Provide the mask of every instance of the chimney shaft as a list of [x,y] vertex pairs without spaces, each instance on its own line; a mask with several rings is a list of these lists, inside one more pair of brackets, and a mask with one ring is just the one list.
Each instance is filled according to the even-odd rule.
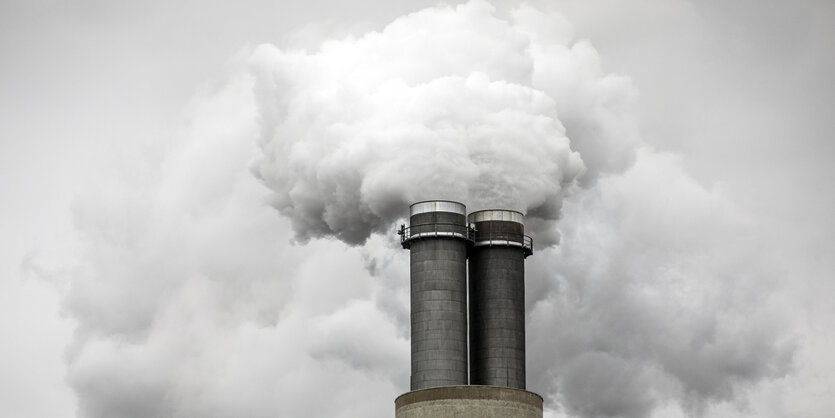
[[524,234],[524,216],[518,212],[506,210],[487,210],[471,213],[468,218],[468,223],[475,226],[474,245],[469,254],[470,384],[496,386],[526,389],[525,348],[525,313],[524,258],[532,252],[532,242]]
[[411,339],[411,390],[443,386],[466,385],[468,381],[467,342],[467,311],[466,264],[469,242],[469,230],[466,224],[466,208],[462,203],[446,201],[428,201],[413,204],[410,208],[410,226],[401,230],[401,241],[404,247],[410,249]]

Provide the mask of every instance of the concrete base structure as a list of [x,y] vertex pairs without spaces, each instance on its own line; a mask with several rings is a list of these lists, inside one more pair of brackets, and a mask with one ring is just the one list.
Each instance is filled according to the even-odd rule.
[[467,385],[469,386],[450,386],[412,391],[402,395],[395,400],[396,418],[543,418],[543,400],[539,395],[523,390],[503,387]]

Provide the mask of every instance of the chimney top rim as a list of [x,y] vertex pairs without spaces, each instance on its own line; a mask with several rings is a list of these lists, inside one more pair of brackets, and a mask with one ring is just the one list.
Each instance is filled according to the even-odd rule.
[[525,225],[525,214],[517,210],[503,209],[486,209],[472,212],[467,216],[468,223],[490,221],[507,221],[519,223]]
[[449,200],[426,200],[413,203],[409,207],[410,216],[413,216],[417,214],[431,212],[450,212],[466,216],[466,206],[460,202]]

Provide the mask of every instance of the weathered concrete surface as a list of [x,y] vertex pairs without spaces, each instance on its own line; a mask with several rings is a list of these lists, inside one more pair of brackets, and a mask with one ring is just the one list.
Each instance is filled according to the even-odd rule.
[[535,393],[509,388],[486,386],[451,386],[414,391],[402,395],[395,400],[396,418],[539,418],[543,418],[542,398]]
[[437,239],[424,239],[414,242],[411,248],[411,390],[433,387],[467,384],[467,316],[466,293],[466,245],[465,240],[441,238]]

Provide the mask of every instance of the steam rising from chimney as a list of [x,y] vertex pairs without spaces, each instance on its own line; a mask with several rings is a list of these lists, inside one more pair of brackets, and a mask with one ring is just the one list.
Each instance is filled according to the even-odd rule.
[[[254,167],[255,174],[274,192],[272,205],[291,220],[298,240],[331,235],[351,244],[362,244],[372,232],[388,230],[408,203],[431,198],[464,200],[474,210],[496,206],[527,212],[532,232],[542,246],[557,242],[552,222],[558,218],[563,196],[577,186],[585,172],[587,182],[602,171],[623,168],[632,158],[631,130],[619,123],[632,99],[632,88],[626,79],[602,74],[596,52],[586,43],[567,45],[571,37],[554,32],[548,20],[559,19],[526,7],[514,11],[512,22],[495,18],[492,5],[474,0],[464,5],[423,10],[396,20],[381,31],[324,44],[318,52],[284,51],[272,46],[260,46],[251,60],[261,121],[260,144],[264,154]],[[570,124],[562,119],[563,109],[567,111]]]
[[[743,415],[766,411],[783,401],[802,402],[782,390],[799,382],[802,392],[817,384],[810,367],[823,364],[794,347],[826,341],[795,334],[792,324],[810,311],[799,302],[785,303],[773,287],[799,280],[786,272],[815,272],[814,254],[797,257],[806,246],[789,251],[769,224],[754,218],[719,189],[706,188],[690,175],[676,156],[640,147],[630,111],[634,91],[626,78],[602,72],[598,55],[587,41],[575,41],[563,18],[523,7],[499,19],[489,4],[476,0],[458,7],[439,6],[400,18],[377,33],[325,43],[318,52],[291,51],[263,45],[223,88],[195,98],[188,128],[149,161],[125,160],[126,174],[101,177],[73,213],[84,242],[61,305],[78,327],[66,352],[67,378],[79,399],[79,415],[87,417],[260,416],[391,417],[391,398],[407,389],[409,351],[407,254],[391,246],[393,222],[410,202],[426,199],[462,199],[470,211],[500,206],[526,212],[525,231],[535,239],[537,255],[527,261],[528,387],[544,396],[550,416],[697,416],[717,405],[711,416],[729,416],[726,408],[743,403],[752,389],[773,398]],[[299,240],[332,236],[357,244],[372,234],[364,247],[349,248],[334,240],[313,240],[306,246],[292,246],[283,238],[295,233]],[[542,248],[557,239],[553,223],[562,211],[563,246]],[[293,225],[262,203],[265,193]],[[801,374],[790,375],[795,353],[803,361]],[[806,261],[810,270],[786,267]],[[325,392],[336,402],[320,402]]]

